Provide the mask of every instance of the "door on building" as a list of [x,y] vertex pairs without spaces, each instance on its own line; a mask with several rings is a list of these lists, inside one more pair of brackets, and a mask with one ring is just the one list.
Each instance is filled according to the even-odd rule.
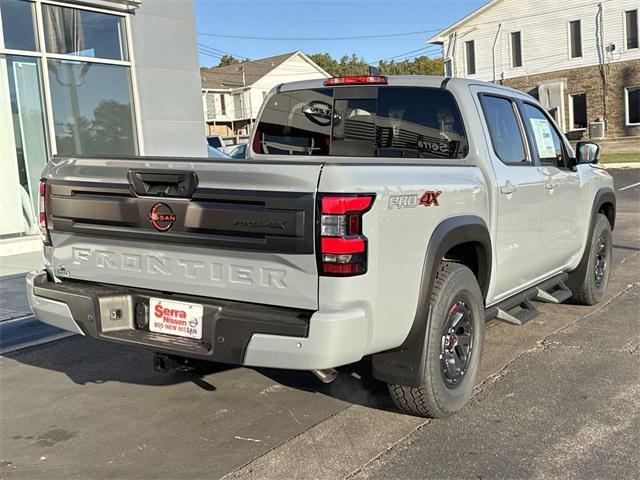
[[563,80],[551,80],[543,82],[538,85],[538,99],[541,105],[546,109],[563,132],[566,131],[566,127],[564,103],[565,81]]
[[583,198],[585,189],[580,188],[580,174],[569,169],[569,153],[556,127],[545,112],[537,106],[527,102],[522,102],[521,107],[525,126],[529,133],[533,159],[539,164],[538,168],[544,179],[544,199],[542,210],[541,238],[543,253],[539,259],[539,276],[546,276],[561,271],[577,256],[586,232],[581,226],[588,223],[583,218],[587,199]]

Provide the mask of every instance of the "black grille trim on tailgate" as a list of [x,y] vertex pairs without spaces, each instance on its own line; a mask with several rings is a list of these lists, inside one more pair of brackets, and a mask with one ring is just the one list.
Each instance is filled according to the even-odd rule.
[[[49,224],[52,230],[105,237],[122,238],[162,243],[201,245],[237,250],[266,251],[276,253],[312,254],[314,250],[314,193],[293,192],[255,191],[198,188],[190,199],[137,196],[131,190],[128,184],[100,184],[85,182],[51,181]],[[176,219],[169,231],[161,232],[155,230],[149,219],[149,212],[158,201],[168,205],[175,215]]]

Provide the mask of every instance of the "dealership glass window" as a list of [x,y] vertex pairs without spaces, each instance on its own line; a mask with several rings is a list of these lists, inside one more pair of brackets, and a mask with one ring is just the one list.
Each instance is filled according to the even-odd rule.
[[580,94],[576,94],[570,95],[570,109],[571,129],[574,130],[587,129],[587,100],[585,92]]
[[136,146],[129,69],[122,66],[63,60],[49,60],[49,79],[52,101],[52,109],[55,126],[55,135],[58,153],[64,155],[80,154],[99,155],[136,155]]
[[510,36],[511,36],[511,47],[512,67],[516,68],[522,66],[522,53],[521,32],[512,32]]
[[579,20],[569,22],[570,48],[570,54],[571,58],[577,58],[582,57],[582,42],[581,21]]
[[31,51],[36,50],[36,38],[34,24],[33,3],[25,0],[0,0],[0,12],[4,44],[4,48],[8,49],[23,50]]
[[625,25],[626,47],[628,49],[634,49],[639,47],[639,35],[638,14],[638,10],[625,11]]
[[[132,98],[131,69],[126,43],[126,16],[60,1],[54,3],[23,0],[0,0],[0,168],[4,174],[0,176],[0,202],[3,212],[3,220],[0,224],[0,237],[37,233],[37,190],[39,177],[52,152],[67,155],[84,154],[107,155],[135,155],[138,151]],[[46,50],[47,62],[42,59]]]
[[625,89],[626,118],[626,125],[640,125],[640,86],[636,86],[634,87],[629,87]]
[[475,47],[475,40],[465,42],[466,71],[467,75],[474,75],[476,72]]
[[[12,163],[3,167],[3,193],[13,192],[13,201],[20,205],[22,216],[20,230],[33,234],[37,234],[38,228],[35,206],[38,198],[38,188],[41,172],[48,159],[45,129],[45,124],[39,59],[25,56],[0,55],[0,80],[3,84],[0,93],[8,86],[9,105],[0,105],[1,125],[9,124],[14,129],[8,128],[9,137],[2,136],[2,146],[3,157]],[[2,213],[6,218],[12,216],[6,211]],[[15,181],[16,173],[18,181],[16,186]],[[2,231],[6,225],[0,231],[0,235],[5,232]],[[7,180],[10,184],[4,185]]]
[[124,19],[120,16],[46,4],[42,5],[45,42],[47,52],[52,53],[117,60],[127,60],[123,25]]

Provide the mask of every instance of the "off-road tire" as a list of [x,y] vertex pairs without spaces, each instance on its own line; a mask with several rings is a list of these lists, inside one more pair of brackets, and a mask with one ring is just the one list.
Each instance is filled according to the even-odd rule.
[[[572,300],[576,303],[587,305],[595,305],[601,301],[605,293],[611,268],[612,254],[612,233],[610,224],[606,216],[600,213],[596,217],[593,230],[587,246],[588,252],[588,261],[585,271],[574,272],[571,279],[572,293]],[[599,258],[602,253],[604,253],[605,259],[604,277],[598,283],[596,280],[596,268]],[[605,248],[603,252],[599,242],[603,237],[606,243]],[[575,275],[581,275],[577,279]]]
[[[477,281],[472,271],[464,265],[443,261],[438,268],[431,295],[431,305],[432,313],[427,340],[426,362],[424,370],[425,376],[421,385],[416,387],[393,384],[387,385],[390,395],[396,406],[404,412],[416,416],[436,418],[448,417],[462,408],[472,396],[480,366],[484,336],[484,306],[483,297]],[[452,303],[462,295],[468,300],[473,324],[472,336],[473,340],[468,369],[463,379],[453,389],[446,385],[442,372],[441,351],[443,339],[443,331]]]

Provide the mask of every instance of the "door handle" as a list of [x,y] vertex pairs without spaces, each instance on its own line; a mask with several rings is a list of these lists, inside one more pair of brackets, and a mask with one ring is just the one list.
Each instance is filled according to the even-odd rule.
[[547,182],[546,184],[545,182],[545,187],[547,190],[551,190],[555,188],[556,188],[557,184],[556,184],[552,182]]
[[511,194],[515,192],[516,190],[516,186],[509,181],[507,181],[506,184],[500,187],[500,193],[503,194]]

